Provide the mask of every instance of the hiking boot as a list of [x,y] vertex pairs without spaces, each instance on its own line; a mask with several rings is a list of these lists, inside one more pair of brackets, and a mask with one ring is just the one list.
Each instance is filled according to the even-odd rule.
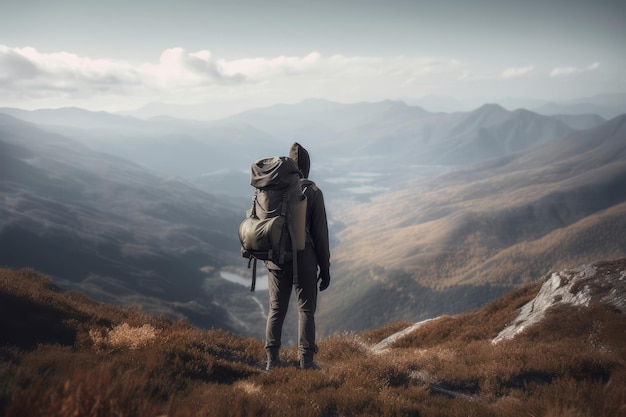
[[289,366],[288,362],[282,360],[277,350],[272,349],[267,352],[266,372],[274,368],[280,368]]
[[312,356],[310,356],[306,355],[301,358],[300,363],[300,368],[304,370],[310,369],[313,370],[322,370],[321,366],[314,361]]
[[288,367],[289,363],[279,358],[279,359],[272,360],[268,359],[266,365],[266,371],[269,371],[275,368],[281,368]]

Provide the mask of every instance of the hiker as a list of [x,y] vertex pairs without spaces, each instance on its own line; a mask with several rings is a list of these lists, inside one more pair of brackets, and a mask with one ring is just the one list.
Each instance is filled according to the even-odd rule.
[[281,264],[267,261],[270,305],[266,329],[267,370],[285,365],[279,354],[283,324],[287,313],[292,288],[294,288],[297,298],[299,318],[299,330],[298,339],[300,359],[300,368],[305,369],[320,369],[319,365],[312,360],[317,350],[314,317],[317,304],[317,291],[324,291],[330,285],[330,275],[329,271],[330,261],[329,241],[326,211],[322,192],[316,184],[308,179],[310,168],[309,154],[299,143],[293,143],[288,156],[295,161],[303,177],[301,181],[303,192],[307,197],[306,220],[307,233],[305,249],[297,254],[298,283],[294,286],[292,276],[293,270],[292,261]]

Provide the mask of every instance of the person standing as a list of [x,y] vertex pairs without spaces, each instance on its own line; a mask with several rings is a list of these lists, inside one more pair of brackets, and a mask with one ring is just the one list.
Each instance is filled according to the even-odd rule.
[[318,290],[323,292],[330,285],[330,260],[329,237],[325,205],[322,191],[314,182],[308,179],[310,168],[310,159],[308,151],[296,142],[290,147],[289,157],[295,161],[302,175],[301,183],[303,191],[307,199],[306,220],[307,233],[305,249],[297,253],[298,284],[293,285],[293,270],[292,261],[281,264],[267,261],[270,304],[266,327],[266,340],[265,345],[267,356],[266,370],[287,365],[280,358],[280,350],[283,324],[287,313],[292,287],[297,297],[298,317],[298,341],[301,369],[321,369],[314,359],[314,355],[317,351],[314,315],[316,311]]

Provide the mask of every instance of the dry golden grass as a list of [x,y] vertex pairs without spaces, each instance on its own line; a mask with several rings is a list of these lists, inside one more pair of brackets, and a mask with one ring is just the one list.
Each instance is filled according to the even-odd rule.
[[157,332],[154,327],[149,324],[145,324],[140,327],[132,327],[125,323],[119,324],[108,330],[102,328],[100,331],[90,330],[89,335],[95,347],[102,349],[122,349],[127,348],[132,349],[136,349],[147,344],[156,337]]
[[[532,327],[515,339],[493,345],[490,340],[517,315],[517,309],[535,295],[539,284],[528,286],[497,300],[482,309],[429,322],[396,343],[384,353],[373,353],[371,346],[411,323],[397,323],[362,334],[342,334],[320,341],[317,359],[325,368],[320,371],[302,371],[296,368],[297,352],[294,347],[285,349],[284,356],[293,366],[267,373],[257,370],[264,353],[261,340],[239,337],[221,330],[200,330],[183,322],[148,316],[137,311],[96,303],[76,293],[64,293],[55,288],[48,279],[32,271],[0,270],[0,323],[2,334],[0,373],[0,414],[7,417],[26,416],[172,416],[297,416],[301,417],[360,416],[533,416],[552,417],[579,416],[610,417],[626,415],[626,321],[623,314],[602,305],[574,309],[565,307],[553,310],[540,326]],[[48,332],[35,344],[38,334],[46,328],[61,331],[61,337]],[[24,316],[16,318],[8,309],[19,309]],[[20,336],[27,331],[33,337]],[[14,327],[17,322],[28,327]]]
[[[371,202],[354,207],[345,216],[347,227],[339,232],[337,237],[341,243],[333,254],[335,265],[343,265],[339,273],[343,274],[354,269],[383,267],[388,270],[400,269],[408,273],[421,285],[440,288],[463,284],[503,284],[507,276],[512,287],[527,282],[551,269],[559,269],[568,265],[626,256],[623,237],[626,230],[626,203],[608,198],[606,202],[600,192],[595,198],[588,197],[589,189],[571,190],[571,174],[563,175],[562,167],[549,165],[540,169],[501,171],[482,171],[475,167],[441,176],[405,189],[373,198]],[[592,173],[585,172],[580,175],[593,177]]]

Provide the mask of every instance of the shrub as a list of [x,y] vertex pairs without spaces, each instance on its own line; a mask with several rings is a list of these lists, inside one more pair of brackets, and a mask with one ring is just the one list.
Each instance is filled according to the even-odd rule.
[[125,348],[134,349],[144,346],[150,341],[155,339],[157,333],[154,327],[149,324],[145,324],[140,327],[130,327],[127,322],[116,326],[109,330],[89,330],[89,335],[92,340],[95,347],[99,349],[103,349],[107,348],[114,349],[116,348],[121,349]]

